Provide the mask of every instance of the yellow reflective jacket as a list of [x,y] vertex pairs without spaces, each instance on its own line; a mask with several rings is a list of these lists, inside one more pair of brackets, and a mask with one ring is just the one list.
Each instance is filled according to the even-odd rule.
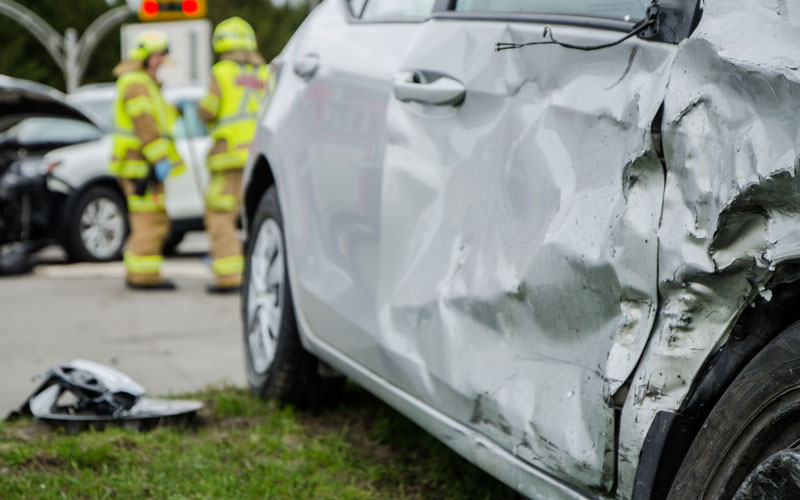
[[177,111],[164,100],[158,83],[145,72],[141,70],[133,70],[123,74],[118,78],[116,86],[117,92],[114,104],[114,128],[112,132],[112,154],[110,169],[113,174],[125,178],[146,178],[151,166],[166,158],[174,167],[169,175],[177,175],[185,168],[170,133],[177,116]]
[[201,116],[212,125],[211,137],[215,140],[207,158],[207,166],[212,172],[240,168],[245,165],[250,145],[255,134],[258,111],[269,81],[269,70],[266,64],[253,65],[224,58],[213,66],[209,92],[200,103]]

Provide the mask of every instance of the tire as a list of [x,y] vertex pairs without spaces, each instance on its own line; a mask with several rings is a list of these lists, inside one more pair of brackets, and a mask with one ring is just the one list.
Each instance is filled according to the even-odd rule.
[[[772,467],[776,462],[775,458],[800,445],[800,323],[796,323],[780,334],[752,359],[734,380],[714,407],[690,448],[679,470],[668,497],[671,500],[732,499],[740,487],[747,479],[750,483],[760,475],[752,472],[761,465]],[[765,492],[764,498],[796,498],[784,488]]]
[[80,262],[102,262],[118,260],[122,257],[122,252],[129,229],[125,201],[119,192],[108,186],[93,186],[81,194],[69,216],[65,227],[64,246],[70,260]]
[[287,268],[283,222],[275,188],[271,186],[263,196],[256,210],[246,248],[246,257],[242,291],[243,333],[247,380],[252,393],[266,399],[274,398],[304,408],[318,408],[329,404],[337,399],[345,380],[340,376],[323,376],[326,367],[303,348],[298,332]]

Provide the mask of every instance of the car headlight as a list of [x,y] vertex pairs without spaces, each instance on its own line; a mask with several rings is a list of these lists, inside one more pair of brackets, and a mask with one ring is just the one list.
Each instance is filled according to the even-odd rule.
[[7,172],[0,177],[0,196],[8,196],[10,192],[22,189],[34,188],[43,184],[47,173],[47,164],[40,158],[19,160],[11,165]]
[[47,174],[48,170],[47,164],[40,158],[36,158],[34,159],[30,159],[20,160],[11,166],[11,172],[16,173],[22,177],[31,178],[39,177]]

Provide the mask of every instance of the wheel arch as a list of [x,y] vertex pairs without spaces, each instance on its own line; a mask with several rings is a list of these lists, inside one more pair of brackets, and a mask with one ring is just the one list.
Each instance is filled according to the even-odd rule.
[[263,154],[260,154],[253,164],[250,176],[245,186],[243,200],[244,226],[249,234],[249,225],[253,218],[256,210],[261,199],[264,194],[271,186],[275,185],[275,177],[274,177],[271,164]]
[[632,498],[636,500],[650,499],[655,500],[666,499],[676,475],[694,440],[717,402],[736,377],[754,357],[782,332],[800,319],[800,311],[795,305],[800,302],[800,262],[779,265],[767,287],[772,297],[758,295],[743,311],[732,328],[728,340],[707,359],[693,383],[681,407],[676,411],[661,411],[657,413],[645,438],[637,469]]
[[[66,231],[68,226],[68,222],[71,218],[78,202],[86,192],[95,187],[101,186],[109,188],[117,192],[124,201],[125,197],[123,192],[116,178],[110,175],[100,175],[92,178],[82,184],[70,194],[66,201],[59,223],[58,235],[62,240],[66,235]],[[127,204],[123,203],[123,207],[127,215]]]

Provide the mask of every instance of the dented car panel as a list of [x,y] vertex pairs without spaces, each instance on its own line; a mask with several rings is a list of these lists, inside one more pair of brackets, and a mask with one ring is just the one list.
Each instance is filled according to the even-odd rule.
[[[442,406],[450,416],[481,431],[524,460],[598,491],[610,491],[614,478],[614,409],[610,399],[635,368],[655,318],[657,302],[657,233],[665,175],[650,130],[663,98],[675,46],[639,41],[596,52],[584,52],[548,45],[498,53],[486,50],[499,41],[523,42],[540,38],[543,24],[450,19],[425,22],[402,63],[404,70],[421,71],[431,68],[464,84],[468,91],[462,105],[453,107],[391,101],[387,116],[389,131],[382,192],[378,308],[380,316],[380,344],[394,363],[375,370],[426,402]],[[619,37],[615,32],[558,26],[558,36],[583,45],[606,43]]]
[[703,18],[692,37],[679,46],[671,72],[665,100],[663,140],[667,172],[663,217],[659,233],[659,289],[661,297],[658,318],[648,347],[631,384],[622,417],[620,444],[620,498],[630,492],[643,438],[657,410],[678,410],[703,363],[714,350],[725,342],[742,311],[760,295],[769,301],[768,283],[776,267],[800,258],[800,242],[796,169],[800,152],[800,16],[800,6],[781,1],[708,0]]
[[[630,498],[646,437],[658,413],[677,414],[710,357],[725,344],[743,311],[757,300],[769,302],[774,272],[800,258],[800,185],[796,177],[800,143],[800,8],[778,0],[676,2],[667,30],[684,34],[695,10],[704,5],[702,20],[689,38],[677,44],[635,38],[599,51],[580,51],[552,44],[495,52],[496,43],[541,41],[547,17],[459,15],[450,12],[417,22],[363,23],[348,13],[345,0],[328,0],[315,10],[281,56],[285,69],[263,116],[246,179],[246,207],[256,207],[261,192],[255,179],[261,167],[275,180],[285,221],[289,272],[303,345],[328,363],[359,381],[467,457],[526,494],[560,491],[564,497]],[[621,31],[584,23],[552,23],[553,33],[573,44],[600,45],[619,39]],[[409,93],[408,84],[441,81],[436,99]]]

